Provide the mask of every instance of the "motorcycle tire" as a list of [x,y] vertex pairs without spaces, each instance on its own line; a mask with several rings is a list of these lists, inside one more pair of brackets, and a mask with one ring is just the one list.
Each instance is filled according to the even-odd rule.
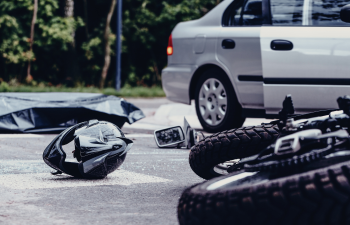
[[189,156],[189,163],[192,170],[199,176],[204,179],[211,179],[225,174],[219,171],[225,171],[223,170],[217,170],[218,165],[227,161],[247,157],[256,154],[276,140],[279,134],[279,130],[277,126],[278,125],[267,124],[263,125],[246,127],[220,132],[207,137],[192,147]]
[[270,225],[290,224],[291,225],[313,225],[350,224],[350,161],[343,161],[343,162],[331,165],[324,164],[318,167],[311,167],[298,172],[289,172],[287,175],[279,176],[270,172],[250,172],[240,171],[216,178],[191,187],[184,191],[179,201],[178,208],[178,219],[181,225],[204,225],[219,224],[224,225],[228,224],[243,225],[253,224]]

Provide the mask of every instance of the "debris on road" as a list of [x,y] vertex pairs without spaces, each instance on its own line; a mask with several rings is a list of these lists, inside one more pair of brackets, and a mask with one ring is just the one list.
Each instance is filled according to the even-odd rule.
[[[189,149],[193,146],[199,141],[204,138],[204,136],[202,132],[196,132],[189,124],[185,117],[184,120],[184,127],[182,128],[179,126],[168,127],[168,128],[157,130],[154,131],[154,136],[157,146],[161,148],[164,147],[177,147],[179,148],[184,147],[188,149]],[[201,134],[202,137],[198,136]]]
[[25,133],[35,133],[60,132],[71,126],[81,122],[93,119],[97,119],[111,122],[115,124],[119,127],[123,126],[125,122],[131,124],[145,117],[144,113],[137,107],[121,98],[114,96],[109,96],[100,94],[84,93],[0,93],[0,133],[12,133],[16,132]]

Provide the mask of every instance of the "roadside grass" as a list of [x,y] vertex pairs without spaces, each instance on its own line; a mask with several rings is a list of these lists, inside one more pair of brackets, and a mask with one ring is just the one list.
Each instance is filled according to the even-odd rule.
[[156,97],[165,97],[165,94],[161,87],[157,86],[151,87],[141,87],[143,86],[135,87],[126,86],[117,91],[113,88],[107,88],[101,89],[94,87],[66,87],[62,86],[60,87],[50,86],[52,87],[41,85],[34,86],[24,85],[19,85],[11,86],[4,82],[0,83],[0,92],[74,92],[97,93],[101,93],[107,95],[114,95],[120,97],[145,97],[149,98]]

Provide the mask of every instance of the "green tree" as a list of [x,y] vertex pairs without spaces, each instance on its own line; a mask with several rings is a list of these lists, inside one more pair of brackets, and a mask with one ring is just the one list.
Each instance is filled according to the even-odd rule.
[[123,50],[124,54],[123,61],[123,69],[125,81],[133,85],[145,85],[160,84],[161,79],[160,74],[162,69],[166,66],[167,62],[166,49],[169,35],[176,24],[183,21],[187,21],[200,18],[219,2],[215,0],[171,0],[167,1],[147,0],[125,0],[123,5],[124,9],[123,36]]
[[[26,73],[26,62],[31,61],[31,73],[36,80],[48,82],[55,84],[78,85],[99,86],[102,73],[108,86],[114,86],[115,62],[115,49],[116,13],[112,11],[111,17],[106,17],[111,10],[111,0],[38,0],[38,9],[34,32],[33,51],[30,51],[30,31],[34,7],[33,0],[0,1],[0,78],[7,81],[16,78],[20,82]],[[177,23],[200,18],[218,3],[218,0],[169,0],[165,1],[153,0],[123,0],[122,70],[122,82],[131,85],[141,85],[146,86],[159,85],[161,80],[161,71],[167,64],[166,49],[169,35]],[[110,57],[110,65],[108,70],[102,70],[106,62],[105,58],[106,52]],[[110,30],[106,33],[107,18],[110,18]]]
[[79,18],[67,18],[60,16],[59,9],[59,5],[57,0],[40,0],[38,6],[37,18],[35,26],[33,48],[33,52],[30,51],[30,34],[34,5],[32,0],[19,0],[15,1],[0,1],[0,34],[2,38],[0,41],[0,65],[3,69],[0,73],[0,77],[7,80],[14,78],[20,79],[25,72],[24,67],[26,66],[25,62],[32,60],[33,62],[31,75],[33,74],[40,79],[47,80],[53,80],[57,79],[62,65],[60,55],[63,51],[67,51],[69,43],[75,41],[71,33],[78,27],[83,26],[83,21]]

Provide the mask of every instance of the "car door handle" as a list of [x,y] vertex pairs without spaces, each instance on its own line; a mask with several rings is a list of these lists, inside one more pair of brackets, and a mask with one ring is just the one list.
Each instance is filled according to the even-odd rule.
[[289,41],[285,40],[274,40],[272,41],[270,46],[272,50],[281,51],[285,51],[292,50],[293,48],[293,43]]
[[230,39],[224,39],[222,42],[222,48],[225,49],[233,49],[235,48],[235,44],[234,40]]

